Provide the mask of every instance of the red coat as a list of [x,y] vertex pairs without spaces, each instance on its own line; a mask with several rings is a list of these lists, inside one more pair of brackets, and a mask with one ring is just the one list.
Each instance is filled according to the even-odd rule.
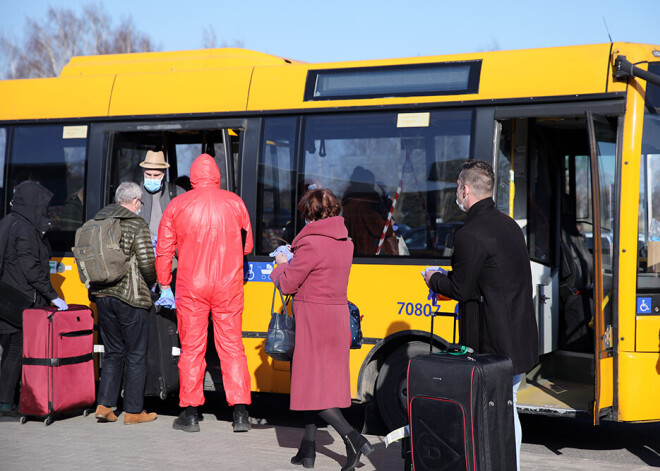
[[277,280],[284,294],[294,294],[293,310],[296,322],[296,342],[292,364],[290,406],[292,410],[321,410],[336,407],[347,407],[351,405],[349,360],[351,339],[347,298],[347,289],[353,254],[353,244],[348,238],[348,233],[342,217],[337,216],[308,223],[292,242],[293,257],[290,263],[277,266],[270,276],[273,281]]

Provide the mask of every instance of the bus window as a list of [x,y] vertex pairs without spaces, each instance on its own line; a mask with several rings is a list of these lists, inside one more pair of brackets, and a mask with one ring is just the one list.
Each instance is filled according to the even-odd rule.
[[[305,154],[303,180],[331,189],[342,202],[344,220],[355,245],[354,255],[362,257],[398,255],[441,257],[448,238],[456,226],[463,223],[464,216],[455,203],[456,181],[463,162],[470,157],[470,146],[473,129],[473,110],[406,113],[393,112],[306,117],[304,143]],[[399,243],[391,234],[389,224],[406,244]],[[390,234],[384,243],[379,242],[385,227]],[[394,212],[389,214],[393,200],[397,201]]]
[[112,201],[115,189],[122,181],[134,181],[141,184],[143,180],[143,169],[139,165],[144,159],[148,150],[163,151],[170,166],[166,173],[167,181],[174,182],[187,189],[188,182],[184,177],[189,177],[191,164],[200,154],[206,153],[214,157],[221,173],[221,187],[227,189],[227,167],[226,154],[222,128],[211,130],[199,130],[173,131],[119,132],[114,134],[112,168],[111,187],[107,197],[107,202]]
[[256,254],[267,254],[280,245],[291,243],[295,234],[296,217],[295,172],[295,149],[297,122],[297,118],[272,118],[265,121],[264,131],[258,167],[258,212],[256,234],[260,234],[256,241]]
[[54,253],[58,255],[71,251],[75,235],[75,230],[82,225],[84,217],[84,195],[87,125],[66,126],[60,125],[38,125],[36,126],[21,126],[14,129],[8,169],[8,181],[11,189],[24,180],[37,181],[54,193],[49,209],[51,227],[47,235]]

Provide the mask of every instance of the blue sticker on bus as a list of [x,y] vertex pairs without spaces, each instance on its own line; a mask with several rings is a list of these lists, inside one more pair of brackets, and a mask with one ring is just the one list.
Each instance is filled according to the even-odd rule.
[[651,312],[652,301],[652,297],[637,297],[637,314],[647,314]]
[[271,282],[269,275],[273,271],[274,267],[274,263],[270,262],[249,262],[247,277],[247,281],[264,282]]

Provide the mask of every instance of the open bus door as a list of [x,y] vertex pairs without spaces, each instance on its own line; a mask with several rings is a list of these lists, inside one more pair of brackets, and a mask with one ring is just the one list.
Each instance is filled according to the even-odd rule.
[[518,410],[532,414],[568,416],[591,416],[596,424],[613,407],[614,370],[612,337],[614,300],[615,224],[617,217],[616,163],[618,118],[622,109],[613,107],[607,117],[568,107],[565,111],[557,107],[531,109],[517,107],[496,112],[499,145],[496,163],[498,176],[496,202],[499,209],[508,214],[521,226],[526,238],[531,262],[535,306],[539,331],[539,364],[527,374],[518,394]]
[[616,138],[617,134],[616,123],[587,110],[586,117],[588,130],[592,181],[593,231],[592,235],[594,262],[593,310],[594,352],[594,387],[593,418],[594,424],[598,424],[601,416],[606,415],[613,404],[614,366],[612,334],[614,297],[614,263],[616,258],[614,248],[614,213],[616,194],[615,178],[616,168]]

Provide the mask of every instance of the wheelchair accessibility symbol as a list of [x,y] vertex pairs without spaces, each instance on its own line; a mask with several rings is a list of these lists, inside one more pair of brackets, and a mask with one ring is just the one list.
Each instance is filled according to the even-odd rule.
[[637,300],[637,314],[647,314],[651,312],[652,301],[652,297],[638,297]]

